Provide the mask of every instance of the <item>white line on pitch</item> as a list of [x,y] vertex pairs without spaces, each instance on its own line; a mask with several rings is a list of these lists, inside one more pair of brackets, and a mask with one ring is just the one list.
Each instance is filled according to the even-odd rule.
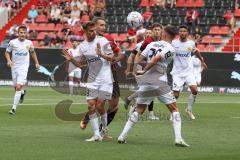
[[240,119],[240,117],[230,117],[233,119]]

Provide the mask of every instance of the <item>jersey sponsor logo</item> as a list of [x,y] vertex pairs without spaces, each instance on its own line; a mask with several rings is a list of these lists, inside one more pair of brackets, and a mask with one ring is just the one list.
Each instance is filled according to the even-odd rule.
[[24,47],[28,50],[31,48],[29,47],[31,46],[27,45]]
[[29,54],[26,52],[18,52],[14,54],[17,56],[27,56]]
[[95,61],[100,61],[101,59],[99,56],[98,57],[90,58],[86,61],[88,61],[88,63],[97,62]]
[[181,57],[190,57],[190,53],[189,55],[188,53],[184,54],[177,53],[176,56]]

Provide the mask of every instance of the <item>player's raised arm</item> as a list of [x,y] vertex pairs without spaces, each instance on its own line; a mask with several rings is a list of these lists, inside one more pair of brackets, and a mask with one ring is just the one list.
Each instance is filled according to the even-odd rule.
[[82,68],[86,66],[86,61],[84,60],[77,61],[69,54],[67,50],[63,49],[65,50],[62,50],[62,54],[63,52],[62,56],[68,61],[70,61],[77,67]]

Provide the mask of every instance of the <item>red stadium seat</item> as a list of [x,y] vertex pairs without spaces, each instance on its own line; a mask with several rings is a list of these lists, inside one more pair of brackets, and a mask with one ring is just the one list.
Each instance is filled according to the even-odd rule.
[[186,7],[195,7],[195,1],[193,0],[187,0],[185,4]]
[[110,34],[113,39],[116,40],[118,39],[118,34],[117,33],[113,33],[111,34]]
[[178,0],[176,4],[177,7],[185,7],[185,0]]
[[215,47],[210,45],[209,45],[205,47],[204,51],[207,52],[214,52],[215,51]]
[[230,30],[228,26],[222,26],[220,29],[219,35],[220,34],[225,35],[230,34]]
[[205,45],[203,44],[198,44],[197,47],[201,53],[202,52],[203,52],[205,48]]
[[36,23],[30,23],[26,25],[28,26],[30,30],[36,30],[38,26],[38,24]]
[[210,32],[208,33],[213,34],[219,34],[220,32],[220,27],[218,26],[213,26],[210,28]]
[[141,0],[140,6],[143,7],[150,6],[149,0]]
[[222,42],[222,37],[218,35],[215,35],[212,40],[212,43],[217,44],[221,44]]
[[47,30],[52,31],[56,30],[55,24],[53,23],[48,23],[47,26]]
[[56,24],[55,28],[57,29],[55,30],[59,30],[57,31],[62,30],[63,26],[62,24]]
[[231,46],[226,46],[221,50],[224,52],[233,52],[233,47]]
[[234,12],[234,16],[236,17],[240,17],[240,9],[236,9]]
[[48,30],[47,28],[47,24],[45,23],[40,23],[38,26],[37,30],[43,31]]
[[204,1],[202,0],[196,0],[195,5],[195,7],[203,7],[204,5]]
[[42,40],[47,33],[45,32],[40,32],[37,37],[38,40]]
[[40,15],[36,18],[36,22],[39,23],[47,23],[48,21],[45,15]]
[[208,44],[212,42],[212,36],[211,35],[207,35],[202,38],[202,43]]
[[33,45],[35,48],[39,47],[38,41],[32,41],[33,43]]
[[118,41],[121,41],[122,42],[126,40],[127,36],[127,34],[123,33],[118,36]]

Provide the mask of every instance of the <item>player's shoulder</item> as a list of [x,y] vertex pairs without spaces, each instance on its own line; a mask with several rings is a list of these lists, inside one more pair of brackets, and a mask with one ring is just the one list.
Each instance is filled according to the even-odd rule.
[[9,44],[12,44],[18,42],[18,38],[16,38],[11,40],[10,39]]
[[195,45],[195,43],[192,39],[188,39],[188,41],[187,42],[192,45]]
[[174,39],[172,42],[173,46],[174,45],[180,42],[180,40],[178,39]]
[[29,44],[33,44],[33,42],[31,40],[27,39],[25,39],[25,43]]

